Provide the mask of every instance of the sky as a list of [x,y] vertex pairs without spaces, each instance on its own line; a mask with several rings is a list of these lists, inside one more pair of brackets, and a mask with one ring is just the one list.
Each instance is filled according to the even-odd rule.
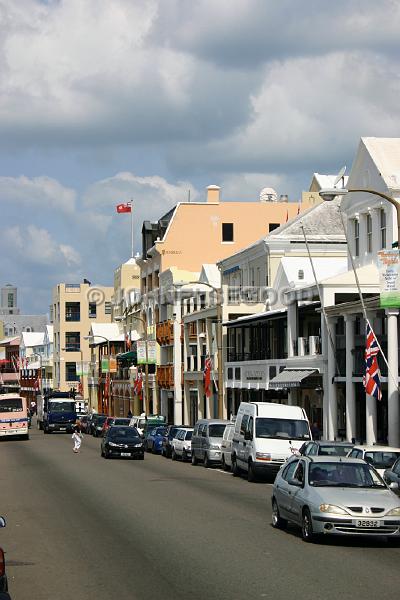
[[51,288],[59,282],[76,283],[86,278],[95,284],[112,285],[114,269],[130,257],[130,218],[116,213],[115,205],[133,199],[135,224],[135,250],[140,251],[140,233],[143,220],[156,220],[180,200],[205,201],[205,188],[212,183],[221,186],[223,200],[257,201],[262,187],[272,187],[294,201],[309,187],[313,173],[336,173],[344,165],[350,167],[361,136],[399,137],[400,133],[400,86],[398,28],[400,8],[399,0],[175,0],[0,0],[0,285],[10,283],[18,286],[20,305],[24,313],[46,313],[51,300]]

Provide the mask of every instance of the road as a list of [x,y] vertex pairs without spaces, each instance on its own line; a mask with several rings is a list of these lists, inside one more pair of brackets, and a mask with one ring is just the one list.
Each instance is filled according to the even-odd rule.
[[400,549],[397,545],[363,540],[331,540],[319,545],[305,544],[294,527],[283,533],[270,527],[270,484],[252,484],[217,470],[167,460],[159,456],[145,455],[145,461],[105,460],[100,457],[100,440],[85,436],[81,454],[74,455],[70,435],[59,434],[46,435],[32,428],[30,441],[0,441],[0,513],[7,517],[7,529],[0,531],[0,542],[7,552],[10,586],[13,600],[128,600],[161,598],[165,600],[288,598],[325,600],[390,599],[397,597],[400,584]]

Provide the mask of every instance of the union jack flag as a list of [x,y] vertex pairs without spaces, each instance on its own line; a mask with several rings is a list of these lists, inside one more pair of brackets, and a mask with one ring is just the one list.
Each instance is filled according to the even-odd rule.
[[374,397],[380,401],[382,397],[380,377],[380,371],[377,358],[379,350],[375,335],[370,326],[367,322],[366,329],[366,338],[365,361],[365,374],[363,381],[366,393]]

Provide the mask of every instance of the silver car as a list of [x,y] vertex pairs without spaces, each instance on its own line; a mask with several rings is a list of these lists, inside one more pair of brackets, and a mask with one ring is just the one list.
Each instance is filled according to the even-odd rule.
[[373,467],[361,459],[318,456],[314,457],[293,457],[279,471],[274,482],[272,500],[272,526],[284,529],[289,521],[301,527],[303,540],[308,542],[314,541],[318,535],[348,535],[400,537],[400,499],[392,492],[398,485],[393,483],[388,487]]

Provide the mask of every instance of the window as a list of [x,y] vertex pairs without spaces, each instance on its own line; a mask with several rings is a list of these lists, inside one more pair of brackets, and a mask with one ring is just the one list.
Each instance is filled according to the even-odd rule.
[[89,303],[89,318],[96,318],[97,314],[97,304],[95,303]]
[[80,303],[78,302],[66,302],[65,307],[65,320],[70,322],[73,321],[80,321]]
[[249,415],[243,415],[241,424],[240,428],[240,432],[243,436],[244,435],[246,430],[249,419]]
[[227,371],[227,379],[229,380],[233,380],[233,368],[231,367],[229,367]]
[[66,381],[77,381],[80,379],[79,378],[76,373],[76,362],[66,362],[65,365]]
[[8,307],[11,308],[14,306],[14,298],[12,293],[8,293]]
[[380,209],[380,245],[381,249],[387,248],[386,247],[386,214],[384,209]]
[[107,302],[106,300],[105,305],[105,314],[110,315],[112,311],[112,306],[111,302]]
[[370,253],[372,252],[372,218],[370,214],[367,214],[366,219],[367,239],[367,252]]
[[236,367],[238,368],[235,368],[235,380],[240,380],[241,376],[240,369],[240,367]]
[[66,343],[65,349],[67,352],[71,352],[80,351],[80,332],[66,332],[65,335],[65,345]]
[[269,223],[269,233],[270,233],[274,230],[278,228],[281,225],[278,223]]
[[296,470],[294,474],[293,479],[297,480],[298,482],[303,483],[304,481],[304,463],[301,461],[300,461]]
[[282,478],[286,481],[288,481],[293,478],[294,471],[295,471],[299,461],[295,460],[289,464],[284,470],[282,474]]
[[234,240],[233,223],[222,223],[222,241],[225,242],[233,242]]
[[359,255],[359,223],[358,219],[354,219],[354,252],[356,257],[360,256]]

